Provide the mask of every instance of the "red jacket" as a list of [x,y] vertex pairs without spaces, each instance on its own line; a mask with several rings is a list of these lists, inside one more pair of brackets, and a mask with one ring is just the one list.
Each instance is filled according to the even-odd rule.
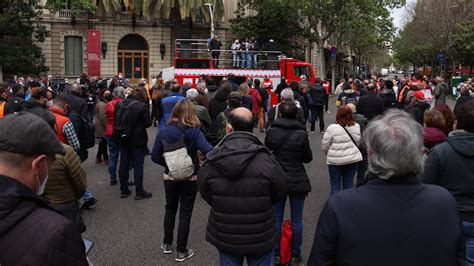
[[252,98],[252,113],[254,114],[258,114],[261,106],[262,99],[258,90],[254,89],[255,88],[250,88],[249,94]]
[[118,102],[122,101],[122,99],[120,98],[114,98],[113,100],[107,103],[106,108],[107,124],[105,134],[106,137],[110,137],[112,136],[114,120],[115,106]]

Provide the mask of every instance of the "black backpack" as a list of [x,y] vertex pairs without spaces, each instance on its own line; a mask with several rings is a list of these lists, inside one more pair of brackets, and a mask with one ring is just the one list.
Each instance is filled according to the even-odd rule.
[[95,128],[94,124],[90,118],[85,118],[81,117],[82,124],[82,128],[81,135],[79,137],[81,148],[87,149],[92,148],[95,144]]
[[350,103],[356,106],[357,106],[358,100],[358,98],[356,94],[354,93],[350,93],[352,94],[346,94],[344,101],[344,105],[346,105]]
[[133,134],[133,119],[130,111],[130,107],[139,102],[135,100],[126,105],[122,101],[116,104],[115,109],[113,131],[112,135],[113,135],[115,141],[116,141],[120,144],[127,144]]

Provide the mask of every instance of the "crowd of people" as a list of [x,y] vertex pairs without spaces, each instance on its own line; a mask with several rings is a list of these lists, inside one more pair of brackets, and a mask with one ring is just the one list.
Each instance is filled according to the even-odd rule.
[[[341,81],[336,90],[336,122],[326,127],[325,116],[329,115],[329,84],[318,79],[312,85],[302,76],[300,82],[284,80],[275,88],[267,77],[262,80],[249,78],[239,85],[233,75],[219,80],[203,76],[195,86],[157,78],[149,84],[143,79],[137,87],[131,87],[119,76],[109,81],[101,79],[95,82],[85,76],[61,89],[51,79],[23,81],[22,77],[0,86],[0,246],[0,264],[88,265],[80,234],[86,230],[80,210],[94,207],[98,202],[87,189],[87,173],[80,164],[88,159],[88,149],[98,144],[95,163],[107,165],[111,187],[119,184],[120,198],[127,198],[132,194],[131,187],[135,186],[135,201],[153,197],[143,186],[145,157],[151,154],[151,160],[162,167],[165,198],[164,235],[160,245],[164,255],[176,252],[175,261],[182,262],[192,257],[196,251],[187,247],[194,204],[198,192],[211,207],[205,239],[218,249],[220,265],[242,265],[245,258],[249,265],[300,265],[304,263],[302,253],[304,201],[312,190],[311,177],[318,173],[307,173],[305,165],[314,160],[309,136],[314,136],[317,120],[321,137],[321,148],[326,155],[331,188],[330,196],[320,216],[308,265],[449,265],[474,264],[473,154],[474,138],[474,108],[472,80],[467,80],[461,88],[454,112],[447,106],[448,86],[441,78],[366,80],[349,79]],[[291,257],[289,261],[282,261],[280,241],[287,199],[290,204],[293,237],[290,245]],[[148,150],[148,128],[154,126],[158,129],[152,150]],[[278,94],[279,104],[270,107],[270,97],[274,91]],[[179,208],[179,215],[176,242],[173,237]]]

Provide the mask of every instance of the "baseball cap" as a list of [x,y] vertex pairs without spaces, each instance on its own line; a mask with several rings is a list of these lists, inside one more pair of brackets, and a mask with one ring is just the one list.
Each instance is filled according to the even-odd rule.
[[6,116],[0,120],[0,151],[26,155],[36,155],[47,154],[45,155],[65,154],[65,149],[59,141],[57,136],[49,125],[39,116],[26,112],[20,112]]
[[413,93],[412,96],[416,99],[421,100],[425,100],[425,97],[423,91],[417,91]]

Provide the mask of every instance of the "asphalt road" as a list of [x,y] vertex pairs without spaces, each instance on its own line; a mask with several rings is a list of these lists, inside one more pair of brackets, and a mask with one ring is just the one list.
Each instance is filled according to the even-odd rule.
[[[169,265],[174,264],[175,252],[170,255],[163,254],[160,248],[163,237],[163,223],[165,199],[162,177],[164,168],[153,163],[148,155],[145,159],[144,172],[144,189],[154,194],[150,200],[134,201],[134,194],[128,198],[120,199],[119,185],[111,187],[106,165],[95,164],[96,147],[89,150],[89,159],[82,164],[88,175],[88,188],[99,201],[94,209],[84,211],[83,216],[88,229],[82,236],[95,242],[89,257],[95,265]],[[305,201],[304,216],[303,256],[306,259],[310,251],[316,226],[320,212],[329,195],[329,177],[324,155],[320,147],[322,135],[318,133],[310,134],[310,141],[313,152],[313,161],[306,166],[312,187],[312,191]],[[188,247],[195,250],[194,257],[181,264],[186,265],[218,265],[219,259],[217,249],[205,240],[206,227],[210,208],[198,194],[195,204],[190,231]],[[335,121],[335,108],[332,104],[330,108],[331,114],[325,114],[326,126]],[[148,131],[149,135],[149,148],[153,147],[157,129],[151,127]],[[256,133],[263,140],[264,134]],[[289,209],[285,215],[289,218]],[[176,238],[177,225],[175,231],[175,240]],[[176,243],[172,243],[175,250]]]
[[[174,265],[175,252],[170,255],[164,255],[160,248],[163,237],[163,223],[165,200],[164,190],[162,180],[163,168],[153,163],[148,155],[145,159],[144,189],[153,193],[153,198],[140,201],[134,201],[134,194],[125,200],[120,198],[119,186],[109,187],[109,178],[106,166],[95,164],[96,148],[89,150],[89,158],[83,165],[88,174],[88,188],[98,200],[96,208],[84,211],[83,216],[87,226],[87,230],[82,237],[95,241],[95,245],[90,254],[90,258],[95,265]],[[304,216],[303,256],[306,261],[310,251],[319,215],[329,195],[329,179],[325,156],[321,149],[321,133],[310,134],[310,141],[313,154],[313,161],[306,166],[312,187],[312,191],[305,201]],[[181,265],[218,265],[219,259],[217,249],[205,240],[206,227],[210,208],[198,195],[195,204],[191,225],[188,247],[195,250],[195,256]],[[326,127],[335,121],[335,106],[330,99],[330,108],[331,114],[325,114]],[[156,128],[148,129],[149,137],[149,147],[152,148],[156,134]],[[264,134],[256,133],[263,140]],[[452,108],[454,103],[450,100],[448,103]],[[288,203],[286,217],[289,217]],[[176,243],[172,243],[174,249]]]

